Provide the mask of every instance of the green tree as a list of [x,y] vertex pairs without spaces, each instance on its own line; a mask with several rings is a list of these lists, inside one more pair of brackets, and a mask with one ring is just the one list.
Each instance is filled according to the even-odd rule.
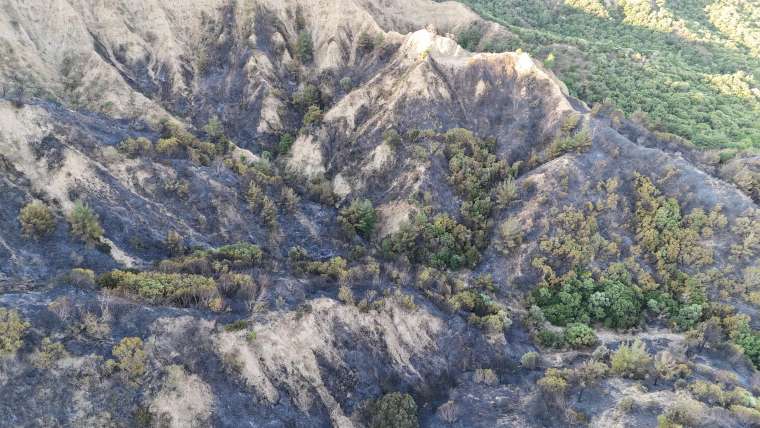
[[417,414],[417,406],[412,396],[408,394],[403,394],[399,392],[393,392],[385,395],[374,403],[370,410],[371,414],[370,423],[370,428],[417,428],[419,425]]

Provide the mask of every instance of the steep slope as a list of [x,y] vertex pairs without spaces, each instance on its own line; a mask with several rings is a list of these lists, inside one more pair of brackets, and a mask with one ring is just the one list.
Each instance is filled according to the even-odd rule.
[[[410,406],[393,403],[395,392],[409,393],[414,409],[408,418],[425,426],[650,426],[661,420],[695,426],[750,426],[760,421],[757,323],[760,211],[751,197],[724,180],[703,154],[625,120],[609,107],[588,109],[547,68],[524,52],[470,53],[450,37],[475,25],[496,36],[509,33],[454,2],[342,0],[308,1],[56,1],[52,3],[4,0],[0,20],[3,44],[0,84],[9,89],[0,101],[0,306],[13,312],[1,312],[0,418],[22,426],[382,426],[389,414],[403,418]],[[52,212],[52,229],[38,237],[22,230],[21,213],[35,200]],[[82,201],[96,214],[103,236],[76,233]],[[626,344],[637,337],[652,356],[620,364]]]

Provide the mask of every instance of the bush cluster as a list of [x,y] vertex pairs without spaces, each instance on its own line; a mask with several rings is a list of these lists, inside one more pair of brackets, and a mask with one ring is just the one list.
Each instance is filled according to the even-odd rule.
[[481,256],[473,241],[473,232],[468,227],[457,222],[447,214],[438,214],[429,221],[427,215],[420,213],[413,218],[412,222],[403,224],[397,232],[386,237],[382,242],[382,248],[385,254],[392,255],[404,255],[414,262],[424,263],[439,269],[456,269],[474,266]]
[[472,290],[466,290],[457,293],[449,299],[449,303],[453,310],[458,311],[460,310],[469,313],[468,321],[482,328],[491,333],[497,333],[502,332],[511,325],[511,321],[506,310],[485,293]]
[[146,300],[152,303],[177,305],[178,306],[210,306],[214,299],[219,297],[216,282],[211,278],[200,275],[154,272],[138,272],[114,270],[98,277],[97,283],[101,287],[120,291]]

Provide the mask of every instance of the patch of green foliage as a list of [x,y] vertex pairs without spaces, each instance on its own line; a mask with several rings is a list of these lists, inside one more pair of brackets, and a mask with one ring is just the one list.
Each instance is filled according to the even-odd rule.
[[365,238],[369,239],[374,231],[377,221],[377,214],[371,201],[367,199],[357,199],[351,202],[349,206],[341,210],[338,217],[338,221],[346,233],[352,235],[357,234]]
[[419,427],[419,423],[417,415],[417,406],[412,396],[408,394],[404,394],[397,392],[393,392],[385,395],[370,405],[370,414],[371,414],[369,426],[372,428],[415,428]]
[[547,320],[556,325],[562,326],[572,323],[588,324],[594,322],[603,322],[606,326],[616,328],[629,328],[637,325],[641,319],[644,306],[644,296],[638,287],[631,282],[628,274],[610,275],[596,281],[588,271],[577,270],[558,286],[541,286],[534,291],[532,296],[535,302],[542,310]]
[[647,351],[644,343],[637,339],[632,343],[621,344],[617,351],[612,354],[611,359],[611,369],[614,373],[625,376],[636,378],[644,378],[648,373],[653,362],[652,358]]
[[752,329],[749,323],[748,317],[739,315],[731,318],[735,320],[727,333],[742,350],[744,354],[753,364],[756,368],[760,368],[760,332]]
[[[510,167],[502,160],[498,160],[494,152],[495,139],[480,139],[467,129],[455,128],[443,134],[432,133],[428,138],[443,139],[446,159],[448,163],[448,180],[462,201],[460,207],[461,223],[447,214],[438,214],[429,220],[429,208],[418,214],[409,223],[403,224],[399,231],[386,238],[382,243],[382,247],[386,254],[405,255],[413,262],[424,263],[439,269],[459,269],[465,267],[473,267],[480,257],[480,251],[488,245],[488,231],[491,225],[491,216],[494,203],[492,194],[498,183],[515,175],[515,169]],[[385,140],[394,140],[387,136]]]
[[[202,141],[179,124],[168,120],[161,120],[160,125],[161,138],[153,146],[153,151],[160,156],[172,158],[186,158],[195,164],[206,166],[210,165],[213,159],[228,154],[234,145],[224,134],[222,125],[217,116],[213,116],[203,128],[209,141]],[[145,146],[145,150],[141,149],[133,155],[148,153],[151,147]]]
[[201,275],[155,272],[137,272],[118,270],[114,270],[98,276],[97,284],[104,288],[112,289],[158,304],[170,304],[184,307],[193,306],[204,306],[209,307],[214,299],[218,297],[218,292],[215,280]]
[[448,181],[463,200],[460,210],[465,224],[473,230],[476,243],[481,248],[485,247],[487,243],[485,237],[494,203],[491,194],[491,189],[502,179],[508,177],[510,172],[509,167],[505,161],[497,159],[494,152],[495,146],[495,139],[479,139],[469,130],[458,128],[449,130],[445,135],[446,145],[445,153],[449,163],[449,174]]
[[385,238],[382,243],[382,248],[385,253],[391,255],[406,255],[412,262],[424,263],[439,269],[456,269],[474,266],[480,257],[478,249],[474,244],[472,231],[467,227],[458,223],[447,214],[438,214],[430,220],[424,213],[420,213],[409,223],[402,224],[399,231]]
[[21,209],[18,217],[24,236],[36,239],[41,239],[51,234],[55,229],[55,217],[52,211],[44,204],[38,201],[34,201],[26,205]]
[[31,325],[21,318],[17,310],[0,308],[0,355],[14,355],[23,344],[23,336]]
[[98,243],[104,232],[99,222],[98,215],[88,206],[81,201],[77,201],[68,216],[68,220],[70,224],[72,234],[89,245],[93,245]]
[[468,321],[475,325],[493,333],[501,332],[506,328],[510,326],[511,322],[505,309],[490,297],[488,294],[474,290],[466,290],[457,293],[449,299],[449,303],[454,310],[461,310],[469,313]]
[[598,340],[596,335],[593,329],[587,325],[582,323],[569,323],[564,331],[564,341],[570,346],[574,348],[585,348],[590,347],[596,344]]
[[143,137],[136,138],[128,138],[122,141],[118,146],[118,150],[123,153],[132,158],[147,154],[152,150],[152,143],[147,139]]
[[307,31],[303,30],[299,32],[297,40],[295,51],[297,59],[303,64],[310,64],[313,60],[313,42],[311,34]]
[[509,38],[480,41],[472,26],[458,36],[462,45],[471,49],[476,41],[488,51],[500,51],[522,49],[541,59],[566,83],[571,94],[590,104],[611,102],[627,114],[643,117],[650,128],[678,135],[702,147],[760,147],[760,96],[756,88],[760,87],[760,58],[757,54],[760,35],[752,19],[760,14],[760,6],[746,1],[740,9],[733,0],[720,0],[705,8],[703,2],[589,2],[567,1],[556,4],[540,0],[462,0],[485,18],[506,26],[510,34]]
[[130,382],[137,383],[142,376],[146,373],[147,356],[144,349],[143,342],[139,337],[125,337],[116,345],[112,349],[112,353],[116,360],[116,366]]
[[206,275],[223,272],[232,269],[252,268],[260,264],[263,259],[263,252],[258,245],[242,242],[238,242],[213,249],[203,250],[197,250],[190,254],[164,260],[159,263],[158,268],[164,272],[197,274]]

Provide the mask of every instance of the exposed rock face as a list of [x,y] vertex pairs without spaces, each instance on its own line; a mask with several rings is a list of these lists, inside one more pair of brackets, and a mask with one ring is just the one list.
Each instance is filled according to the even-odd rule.
[[[526,53],[473,54],[459,46],[452,35],[478,21],[487,33],[507,30],[485,22],[459,3],[420,0],[92,1],[0,0],[0,86],[8,89],[0,101],[0,283],[0,306],[18,309],[33,324],[17,357],[0,361],[0,396],[0,419],[17,425],[122,426],[144,422],[172,426],[365,426],[371,401],[386,392],[405,391],[416,397],[422,426],[564,426],[569,419],[549,417],[536,385],[541,370],[520,369],[520,356],[536,348],[521,317],[525,297],[540,277],[533,259],[545,253],[539,238],[556,236],[555,220],[564,209],[598,210],[594,232],[619,248],[619,259],[641,258],[642,273],[651,274],[658,268],[637,246],[635,180],[637,172],[651,178],[663,195],[679,199],[684,210],[721,208],[729,226],[697,241],[715,252],[710,266],[738,284],[757,263],[758,240],[736,229],[740,216],[760,222],[757,201],[716,176],[732,176],[731,163],[721,171],[708,170],[689,149],[672,147],[624,120],[623,125],[569,97],[563,84]],[[494,139],[493,157],[513,165],[518,161],[515,201],[494,209],[484,233],[487,244],[476,267],[453,274],[453,284],[422,285],[424,268],[384,258],[376,242],[397,232],[423,205],[458,218],[462,197],[452,190],[442,146],[406,138],[413,131],[437,133],[464,127],[480,137]],[[146,268],[172,254],[166,240],[172,231],[183,237],[185,247],[209,248],[239,241],[256,242],[264,249],[265,264],[247,270],[255,279],[249,289],[231,293],[220,312],[136,303],[61,277],[72,268],[88,268],[100,273],[116,268]],[[629,379],[613,379],[571,403],[586,414],[592,426],[650,425],[678,394],[662,390],[641,393]],[[204,160],[157,153],[136,157],[116,148],[126,138],[162,139],[161,119],[174,121],[206,138],[213,132],[200,130],[216,115],[235,145],[224,154]],[[514,323],[503,331],[486,333],[438,297],[482,274],[493,274],[498,302],[514,313]],[[384,263],[366,275],[307,274],[292,267],[287,251],[298,244],[318,261],[341,255],[357,267],[369,252]],[[717,379],[731,366],[734,387],[758,388],[757,373],[742,357],[708,348],[699,355],[700,379]],[[369,198],[378,209],[377,241],[342,235],[337,211],[355,198]],[[145,342],[146,374],[133,384],[108,370],[114,344],[133,335]],[[22,235],[18,220],[20,209],[32,200],[44,201],[55,212],[56,228],[48,238],[35,240]],[[69,233],[66,217],[80,199],[94,209],[104,229],[103,245],[89,246]],[[272,205],[277,228],[252,199],[248,167],[280,191],[285,181],[301,196],[290,205],[278,200]],[[48,336],[63,343],[70,354],[43,370],[30,357]],[[311,85],[319,90],[320,121],[304,125],[296,98]],[[684,334],[658,331],[642,335],[651,351],[684,349]],[[756,322],[755,305],[709,281],[706,285],[708,298],[738,306]],[[589,132],[590,148],[554,152],[569,123]],[[516,218],[525,237],[510,252],[498,248],[501,223]],[[590,352],[546,352],[545,366],[573,365]],[[704,410],[714,426],[743,426],[736,416],[716,406]],[[604,331],[599,342],[613,348],[635,335]],[[313,60],[299,60],[299,33],[311,35]],[[285,133],[297,134],[285,153],[276,153]],[[612,259],[590,257],[588,268],[602,270]],[[637,402],[632,412],[619,410],[625,398]],[[748,246],[749,256],[735,257],[737,244]]]

